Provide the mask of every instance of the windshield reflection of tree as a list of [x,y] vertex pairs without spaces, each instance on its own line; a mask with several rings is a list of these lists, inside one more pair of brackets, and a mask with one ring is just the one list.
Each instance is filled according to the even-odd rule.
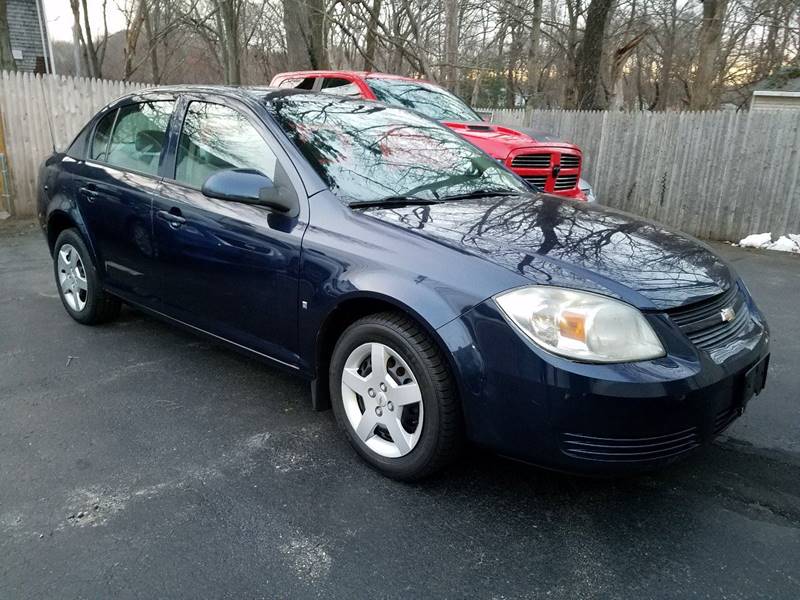
[[449,131],[419,116],[378,105],[342,101],[316,96],[288,96],[274,101],[271,108],[281,124],[333,191],[351,200],[376,200],[387,196],[408,195],[437,198],[446,190],[447,195],[463,194],[488,187],[525,192],[524,187],[491,160]]

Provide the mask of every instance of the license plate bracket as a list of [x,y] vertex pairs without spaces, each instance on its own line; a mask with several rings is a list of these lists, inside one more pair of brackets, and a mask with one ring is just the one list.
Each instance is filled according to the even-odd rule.
[[766,382],[769,360],[769,354],[746,371],[743,378],[739,406],[740,413],[744,412],[747,405],[750,400],[764,389]]

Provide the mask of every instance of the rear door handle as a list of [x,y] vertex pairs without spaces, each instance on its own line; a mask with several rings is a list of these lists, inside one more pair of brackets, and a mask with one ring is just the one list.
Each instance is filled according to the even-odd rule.
[[163,220],[167,221],[172,228],[177,228],[186,223],[186,219],[182,216],[179,209],[174,208],[169,211],[163,210],[157,211],[157,217]]
[[100,195],[95,185],[93,184],[88,184],[80,188],[79,189],[79,193],[86,197],[89,202],[92,202]]

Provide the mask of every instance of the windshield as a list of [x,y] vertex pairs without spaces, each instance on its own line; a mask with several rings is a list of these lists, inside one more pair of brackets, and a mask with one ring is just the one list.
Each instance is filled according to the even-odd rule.
[[449,130],[418,114],[376,103],[341,99],[319,94],[293,94],[269,99],[267,107],[291,140],[295,143],[333,192],[348,202],[373,202],[408,197],[424,200],[442,200],[450,197],[474,194],[519,194],[531,191],[525,184],[495,161]]
[[442,88],[429,83],[396,79],[385,79],[377,77],[368,77],[366,81],[378,100],[393,105],[415,110],[429,117],[439,121],[481,121],[481,117],[459,98]]

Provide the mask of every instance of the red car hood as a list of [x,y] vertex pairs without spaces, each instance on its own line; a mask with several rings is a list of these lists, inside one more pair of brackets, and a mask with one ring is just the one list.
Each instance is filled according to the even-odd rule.
[[495,158],[505,160],[511,151],[522,148],[534,148],[538,146],[545,146],[549,148],[567,148],[580,152],[577,146],[564,141],[551,134],[525,127],[513,128],[496,124],[479,121],[475,122],[454,122],[446,121],[442,123]]

